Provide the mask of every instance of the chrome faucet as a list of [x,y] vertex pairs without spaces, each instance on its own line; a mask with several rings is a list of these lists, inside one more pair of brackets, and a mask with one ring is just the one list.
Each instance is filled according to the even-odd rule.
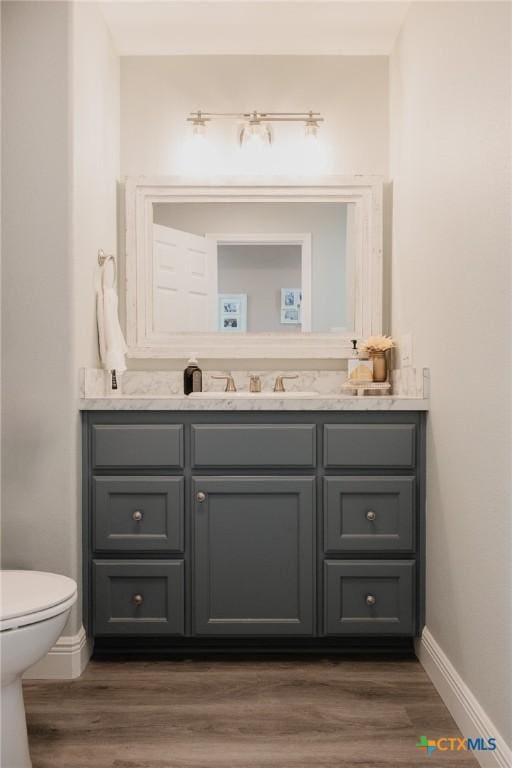
[[226,381],[226,386],[224,392],[236,392],[236,386],[233,378],[231,374],[225,375],[212,375],[212,379],[221,379]]
[[296,375],[277,375],[274,386],[274,392],[285,392],[284,379],[297,379],[299,375],[295,374]]

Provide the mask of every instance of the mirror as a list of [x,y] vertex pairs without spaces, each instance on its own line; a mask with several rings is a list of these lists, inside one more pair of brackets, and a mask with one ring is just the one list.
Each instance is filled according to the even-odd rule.
[[265,183],[186,184],[176,179],[127,179],[126,184],[126,333],[131,357],[187,358],[192,352],[206,358],[338,358],[350,355],[350,339],[382,332],[382,179],[375,177],[350,177],[329,177],[315,184],[293,185],[277,180],[273,186]]
[[219,332],[227,334],[264,333],[338,332],[345,329],[347,307],[346,278],[347,203],[291,202],[279,203],[257,202],[209,203],[154,203],[153,208],[153,239],[152,244],[154,329],[158,334],[175,333]]

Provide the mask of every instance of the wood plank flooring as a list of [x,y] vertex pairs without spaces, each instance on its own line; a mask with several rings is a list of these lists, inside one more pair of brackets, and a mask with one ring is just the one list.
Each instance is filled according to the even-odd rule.
[[465,752],[437,752],[428,756],[414,746],[420,737],[461,736],[452,719],[419,663],[415,659],[269,660],[92,661],[81,678],[74,681],[27,681],[24,686],[33,768],[401,768],[421,766],[432,768],[477,768],[475,757]]

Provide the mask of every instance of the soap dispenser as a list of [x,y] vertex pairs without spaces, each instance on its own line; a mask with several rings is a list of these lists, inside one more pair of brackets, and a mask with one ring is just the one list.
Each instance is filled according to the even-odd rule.
[[197,358],[193,355],[188,361],[187,366],[184,371],[184,394],[188,395],[194,392],[202,392],[202,372],[198,364]]
[[351,351],[351,358],[348,359],[348,382],[371,382],[373,378],[373,361],[366,359],[364,355],[359,353],[357,347],[357,340],[353,338],[352,342],[353,348]]

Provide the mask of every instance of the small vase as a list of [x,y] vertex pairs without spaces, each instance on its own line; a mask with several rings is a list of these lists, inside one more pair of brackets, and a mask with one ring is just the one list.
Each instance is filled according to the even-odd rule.
[[385,382],[387,379],[387,361],[385,352],[374,352],[370,355],[373,361],[373,380],[376,382]]

